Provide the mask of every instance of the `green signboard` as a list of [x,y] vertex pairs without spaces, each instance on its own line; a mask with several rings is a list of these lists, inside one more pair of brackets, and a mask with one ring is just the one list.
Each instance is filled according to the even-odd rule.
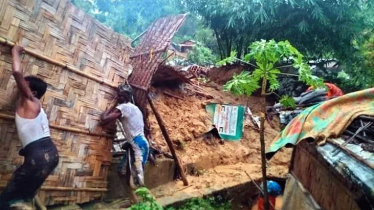
[[244,114],[244,106],[235,106],[227,104],[223,105],[219,104],[209,104],[206,106],[206,110],[212,117],[212,122],[218,130],[221,137],[226,140],[237,141],[242,137],[243,130]]

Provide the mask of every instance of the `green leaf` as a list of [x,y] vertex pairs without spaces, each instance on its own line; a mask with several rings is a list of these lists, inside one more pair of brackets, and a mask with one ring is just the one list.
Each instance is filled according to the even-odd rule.
[[248,73],[250,72],[243,71],[238,75],[234,75],[232,80],[228,81],[224,86],[224,90],[227,91],[231,91],[233,94],[238,95],[247,95],[249,96],[255,91],[259,88],[258,81],[253,76]]
[[249,62],[251,59],[251,55],[250,54],[246,54],[244,57],[244,59],[243,59],[245,62]]
[[142,197],[142,201],[140,201],[130,207],[131,210],[163,210],[163,207],[156,202],[154,198],[150,193],[148,189],[144,187],[142,187],[135,190],[135,194]]
[[294,47],[291,44],[288,40],[277,42],[274,40],[262,40],[253,42],[250,46],[250,52],[245,56],[245,60],[254,59],[258,67],[250,74],[247,72],[243,72],[238,75],[234,75],[232,80],[228,81],[224,87],[224,89],[238,95],[250,95],[260,87],[259,84],[261,79],[265,78],[269,84],[269,91],[276,91],[280,86],[278,80],[278,76],[281,72],[280,70],[274,67],[276,63],[280,63],[285,55],[287,59],[293,60],[293,66],[298,69],[299,75],[299,79],[309,85],[315,87],[324,87],[323,80],[311,74],[311,70],[309,65],[303,61],[303,55]]
[[140,196],[148,194],[148,189],[144,187],[140,187],[142,188],[139,188],[135,190],[135,194],[139,195]]
[[283,105],[284,108],[291,108],[295,109],[296,108],[296,104],[294,98],[289,96],[284,96],[280,99],[280,103]]
[[219,66],[223,66],[225,65],[234,63],[234,62],[237,58],[236,59],[237,53],[236,51],[231,51],[230,56],[216,63],[218,64],[215,65]]

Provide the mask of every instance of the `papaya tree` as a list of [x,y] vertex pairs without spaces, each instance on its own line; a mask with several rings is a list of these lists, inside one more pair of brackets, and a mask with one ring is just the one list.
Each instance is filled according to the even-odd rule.
[[[249,47],[250,51],[241,61],[253,66],[256,69],[251,73],[248,71],[243,71],[238,75],[234,75],[232,80],[228,81],[224,86],[224,90],[230,91],[234,94],[251,96],[255,91],[261,88],[261,105],[260,128],[261,157],[262,163],[262,173],[265,209],[269,210],[269,203],[267,193],[265,148],[264,131],[264,125],[266,109],[266,96],[279,88],[278,75],[289,75],[291,74],[282,73],[282,63],[287,63],[288,68],[291,61],[293,67],[298,70],[298,75],[292,75],[298,77],[300,81],[305,83],[310,86],[317,87],[323,87],[323,81],[317,77],[313,76],[309,65],[303,60],[303,56],[296,48],[291,45],[289,41],[283,41],[277,42],[273,40],[268,41],[264,40],[253,42]],[[237,59],[235,53],[231,53],[230,57],[223,60],[218,63],[220,65],[224,65],[227,63],[231,63]],[[281,101],[284,105],[291,106],[295,106],[294,100],[290,97],[286,96],[281,99]]]

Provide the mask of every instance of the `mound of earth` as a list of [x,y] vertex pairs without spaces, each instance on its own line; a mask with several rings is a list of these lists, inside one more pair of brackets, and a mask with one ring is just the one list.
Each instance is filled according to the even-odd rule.
[[[209,99],[197,96],[189,92],[183,91],[183,88],[170,89],[161,87],[152,89],[154,103],[164,122],[170,137],[177,149],[177,154],[186,170],[189,186],[186,188],[180,180],[163,185],[151,190],[153,194],[161,204],[166,205],[183,200],[210,194],[218,190],[225,189],[247,183],[252,179],[257,181],[261,179],[261,162],[259,132],[247,120],[243,130],[244,132],[241,141],[227,141],[223,144],[209,145],[204,141],[199,136],[212,128],[212,123],[210,117],[206,111],[205,106],[210,103],[228,104],[249,106],[255,116],[260,114],[260,98],[256,97],[242,97],[236,96],[228,92],[223,91],[223,86],[214,82],[209,82],[205,84],[200,84],[200,87],[205,94],[211,95],[214,99]],[[279,152],[267,164],[267,175],[274,177],[285,178],[288,172],[291,154],[291,149]],[[166,143],[163,137],[156,120],[151,110],[150,111],[149,121],[151,129],[151,141],[153,146],[165,152],[170,152]],[[269,146],[273,139],[279,131],[274,129],[266,122],[265,125],[265,136],[266,146]],[[232,76],[232,72],[229,71],[224,73]],[[227,75],[226,80],[231,77]]]
[[[233,165],[238,163],[261,164],[259,133],[256,129],[252,128],[250,124],[245,123],[243,138],[239,141],[225,141],[224,145],[219,144],[215,145],[209,145],[200,138],[197,138],[202,134],[212,128],[211,120],[208,114],[205,110],[205,106],[210,103],[214,103],[238,105],[248,105],[255,115],[259,115],[260,105],[260,100],[256,97],[241,97],[235,96],[228,92],[223,91],[223,87],[213,82],[199,86],[207,94],[213,96],[213,100],[186,93],[180,88],[172,90],[165,88],[158,88],[152,90],[154,96],[153,100],[166,126],[168,132],[177,149],[177,153],[184,165],[193,164],[196,170],[208,169],[224,165]],[[270,171],[272,176],[286,176],[288,169],[288,165],[290,157],[290,153],[280,153],[269,162]],[[169,152],[168,147],[163,137],[156,120],[150,109],[149,121],[151,129],[152,141],[153,146],[162,151]],[[265,127],[265,133],[266,145],[268,146],[279,131],[273,129],[266,122]],[[270,168],[274,166],[278,169],[274,171]]]

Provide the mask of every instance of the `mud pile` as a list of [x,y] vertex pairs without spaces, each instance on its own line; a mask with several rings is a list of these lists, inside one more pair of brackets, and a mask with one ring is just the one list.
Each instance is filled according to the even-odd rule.
[[[164,122],[171,139],[175,145],[178,154],[183,164],[187,165],[192,164],[196,170],[203,170],[213,168],[217,166],[234,165],[238,163],[250,164],[258,166],[261,164],[260,153],[260,149],[259,132],[247,123],[245,123],[243,136],[240,141],[225,141],[224,145],[219,144],[215,145],[209,145],[198,136],[212,128],[211,120],[205,109],[205,105],[212,103],[239,105],[248,105],[255,115],[259,115],[260,105],[260,101],[258,97],[243,97],[235,96],[229,92],[223,91],[223,86],[219,85],[212,81],[204,84],[200,84],[200,88],[207,94],[213,96],[213,100],[191,94],[183,90],[183,88],[170,89],[161,87],[152,89],[154,103]],[[270,175],[283,177],[287,174],[290,155],[289,151],[288,153],[280,153],[269,162],[269,169]],[[168,147],[163,137],[156,120],[150,109],[150,113],[149,120],[152,138],[151,141],[153,146],[163,151],[168,152]],[[273,129],[266,122],[265,127],[265,136],[267,147],[279,131]],[[225,74],[232,75],[232,72],[225,72]],[[224,82],[221,79],[220,83]],[[256,169],[255,171],[261,172]]]

